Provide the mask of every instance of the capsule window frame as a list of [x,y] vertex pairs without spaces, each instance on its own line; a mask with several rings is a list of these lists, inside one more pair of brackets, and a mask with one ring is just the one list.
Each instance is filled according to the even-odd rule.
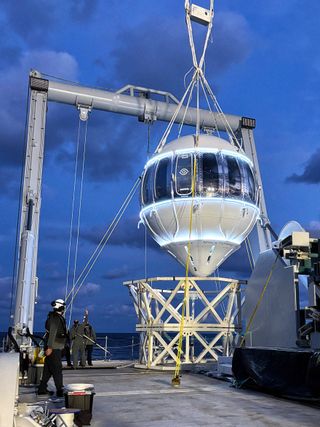
[[[154,203],[155,202],[154,195],[154,184],[155,172],[156,162],[150,165],[145,171],[143,175],[143,177],[141,185],[141,198],[142,204],[143,206],[147,206]],[[150,187],[151,191],[151,200],[149,201],[145,201],[144,195],[145,191],[145,185],[148,183],[146,177],[148,176],[149,180],[151,175],[152,175],[152,182]]]
[[[257,204],[257,189],[258,187],[254,171],[251,167],[249,163],[245,161],[242,161],[241,164],[242,171],[242,175],[243,179],[242,178],[243,192],[243,198],[246,202],[250,202],[256,204]],[[250,188],[248,172],[249,170],[253,181],[253,187],[254,189],[253,198],[250,197]],[[248,187],[246,192],[245,186]]]
[[[243,172],[242,164],[243,160],[237,157],[238,156],[234,156],[227,154],[223,154],[224,162],[224,197],[227,198],[238,200],[244,200],[243,176],[242,170]],[[229,173],[229,169],[228,158],[234,159],[237,165],[239,171],[240,177],[240,194],[231,194],[230,190]]]
[[[171,154],[168,156],[166,156],[158,160],[155,164],[153,180],[153,199],[154,203],[161,202],[161,201],[170,200],[172,197],[172,168],[173,170],[172,159],[173,155]],[[169,180],[170,180],[169,184],[170,190],[169,195],[167,192],[167,197],[165,198],[158,198],[157,195],[157,191],[156,184],[157,174],[159,167],[160,163],[165,160],[168,161],[169,165],[169,172],[167,169],[167,177],[169,174]],[[168,190],[168,186],[166,186],[167,188]]]
[[[195,153],[193,152],[189,152],[185,153],[177,153],[174,160],[175,164],[174,169],[174,196],[184,197],[188,197],[192,195],[192,182],[193,178],[194,160]],[[179,158],[183,157],[181,156],[189,156],[191,160],[190,175],[191,176],[190,183],[190,192],[188,193],[179,193],[178,190],[177,185],[178,181],[177,176],[177,170]]]
[[[201,164],[201,184],[199,180],[197,189],[198,193],[201,197],[208,198],[208,199],[218,197],[224,197],[224,173],[222,156],[220,151],[215,152],[202,152],[197,156],[202,160],[198,164],[197,172],[200,179],[199,164]],[[216,191],[210,196],[205,195],[204,184],[204,174],[203,161],[204,155],[208,154],[214,156],[215,158],[218,170],[218,186]]]

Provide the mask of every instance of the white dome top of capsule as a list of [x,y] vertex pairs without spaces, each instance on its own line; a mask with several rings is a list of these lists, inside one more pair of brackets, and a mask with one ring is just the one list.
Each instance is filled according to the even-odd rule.
[[[197,143],[197,146],[195,146],[196,136],[194,135],[190,135],[184,136],[172,141],[164,146],[161,152],[161,154],[173,151],[178,151],[182,149],[189,149],[194,150],[208,148],[217,151],[225,149],[225,150],[238,153],[238,149],[227,141],[221,138],[211,135],[207,135],[199,135]],[[158,156],[156,154],[154,157]]]
[[[189,239],[191,243],[190,270],[196,276],[208,276],[232,253],[236,250],[251,231],[259,214],[257,203],[257,189],[252,163],[246,155],[224,139],[208,135],[199,135],[197,142],[194,135],[188,135],[166,144],[160,153],[155,154],[146,164],[142,179],[141,194],[141,219],[157,243],[185,265],[187,258]],[[192,199],[191,188],[195,160],[196,162],[195,197]],[[191,206],[193,219],[190,233],[190,218]]]

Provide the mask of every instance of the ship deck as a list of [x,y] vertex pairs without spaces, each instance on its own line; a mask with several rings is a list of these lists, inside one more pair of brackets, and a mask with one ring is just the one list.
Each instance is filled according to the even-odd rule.
[[[64,371],[64,383],[87,383],[94,384],[96,394],[94,398],[93,410],[92,427],[154,427],[235,426],[270,426],[274,427],[319,426],[319,409],[314,405],[279,398],[249,390],[241,390],[231,387],[230,383],[198,374],[183,373],[180,388],[172,388],[171,383],[172,373],[165,371],[160,372],[154,371],[139,370],[129,367],[118,368],[100,369],[95,368]],[[20,387],[20,402],[36,402],[36,396],[33,388]]]

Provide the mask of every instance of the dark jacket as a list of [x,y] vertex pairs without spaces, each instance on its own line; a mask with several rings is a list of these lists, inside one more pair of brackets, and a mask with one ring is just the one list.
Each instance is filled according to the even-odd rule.
[[83,323],[79,323],[77,326],[73,325],[70,331],[70,337],[72,341],[73,345],[84,346],[85,344],[85,340],[83,336],[85,328],[85,326]]
[[[85,329],[84,334],[89,338],[91,338],[91,340],[96,341],[96,334],[92,326],[88,323],[85,325]],[[94,345],[94,343],[88,339],[85,340],[86,345]]]
[[49,347],[53,349],[64,349],[67,333],[66,323],[64,317],[56,311],[51,311],[48,315],[45,326],[46,330],[46,347]]

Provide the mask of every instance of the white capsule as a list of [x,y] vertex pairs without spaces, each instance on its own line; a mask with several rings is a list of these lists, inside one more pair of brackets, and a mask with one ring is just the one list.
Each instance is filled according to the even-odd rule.
[[[251,161],[227,141],[213,136],[199,135],[196,147],[194,135],[188,135],[166,144],[160,154],[154,155],[146,164],[142,179],[141,194],[141,208],[140,217],[152,236],[160,246],[164,248],[182,264],[186,265],[188,254],[188,245],[190,245],[190,257],[189,268],[191,273],[198,276],[208,276],[230,255],[237,249],[253,228],[259,215],[259,209],[257,205],[257,187]],[[192,183],[195,162],[196,166],[195,191],[192,198]]]

